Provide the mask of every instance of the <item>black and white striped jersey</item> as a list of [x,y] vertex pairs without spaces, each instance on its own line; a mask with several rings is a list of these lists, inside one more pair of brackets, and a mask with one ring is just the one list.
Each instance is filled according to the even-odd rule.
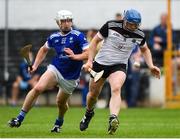
[[101,48],[95,58],[95,61],[99,63],[99,64],[108,65],[113,65],[123,63],[123,64],[127,64],[128,60],[129,57],[132,52],[133,48],[137,45],[142,48],[145,43],[145,34],[139,29],[133,32],[125,29],[123,26],[123,20],[119,21],[113,20],[110,21],[109,21],[102,26],[98,33],[98,36],[104,40]]

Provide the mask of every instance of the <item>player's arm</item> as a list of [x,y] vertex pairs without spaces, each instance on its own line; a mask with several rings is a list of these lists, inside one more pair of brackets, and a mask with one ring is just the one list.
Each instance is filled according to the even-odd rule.
[[154,66],[152,59],[152,56],[150,51],[146,43],[145,43],[143,47],[140,47],[141,52],[146,62],[146,63],[148,66],[150,70],[153,75],[154,76],[158,78],[160,78],[160,73],[161,75],[160,70],[158,67]]
[[100,44],[98,43],[102,41],[102,38],[98,36],[100,35],[97,35],[101,33],[97,33],[94,37],[90,43],[89,47],[88,60],[83,66],[84,70],[87,71],[88,71],[89,68],[93,68],[92,67],[93,60],[97,52],[97,45]]
[[97,47],[100,41],[101,43],[102,39],[103,38],[99,37],[100,35],[99,31],[94,37],[90,43],[89,50],[88,60],[89,62],[93,62],[93,60],[97,52]]
[[150,51],[146,44],[142,47],[140,47],[141,52],[145,60],[147,65],[148,65],[149,68],[152,68],[154,66],[152,60],[152,56]]
[[84,50],[83,51],[81,54],[74,54],[74,52],[69,48],[65,48],[64,50],[69,58],[73,59],[74,60],[87,60],[88,58],[88,48],[87,48]]
[[93,68],[92,67],[93,60],[97,52],[97,47],[99,43],[100,42],[105,38],[108,36],[108,22],[106,23],[101,27],[99,31],[94,37],[90,43],[89,49],[88,60],[86,63],[86,64],[83,65],[84,70],[87,71],[88,71],[89,68]]
[[45,43],[39,50],[36,56],[35,61],[32,67],[34,68],[32,69],[37,69],[38,67],[44,59],[46,56],[49,49],[46,45],[48,44]]

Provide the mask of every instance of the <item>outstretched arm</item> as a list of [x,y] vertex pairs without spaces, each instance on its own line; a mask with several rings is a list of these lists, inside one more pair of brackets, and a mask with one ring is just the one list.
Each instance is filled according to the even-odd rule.
[[35,71],[36,71],[36,70],[41,63],[44,59],[46,56],[49,49],[46,47],[46,42],[39,50],[36,56],[35,61],[32,67],[32,70],[29,72],[32,73]]
[[69,48],[65,48],[64,50],[69,58],[70,58],[74,60],[87,60],[88,58],[88,48],[84,50],[81,54],[74,54],[74,52]]
[[149,68],[153,76],[155,76],[155,77],[160,79],[160,77],[161,73],[159,68],[153,65],[152,56],[150,51],[149,48],[148,49],[146,42],[145,45],[142,47],[140,49],[145,60],[147,65],[148,65]]

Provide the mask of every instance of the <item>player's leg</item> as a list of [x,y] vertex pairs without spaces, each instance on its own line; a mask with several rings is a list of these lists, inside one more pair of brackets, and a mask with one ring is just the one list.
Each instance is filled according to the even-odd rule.
[[111,88],[111,97],[109,107],[110,111],[109,124],[108,132],[109,134],[113,134],[116,130],[118,127],[119,123],[118,118],[117,119],[120,110],[121,98],[121,88],[124,83],[126,78],[126,74],[122,71],[117,71],[111,74],[110,75],[108,79],[109,79],[109,81]]
[[[32,89],[33,88],[34,88],[38,81],[39,81],[40,77],[40,75],[39,74],[35,74],[35,76],[34,74],[28,82],[28,83]],[[36,105],[38,105],[39,101],[38,103],[38,97],[35,104]]]
[[40,75],[36,74],[32,76],[32,77],[28,82],[31,87],[34,88],[40,78]]
[[56,101],[58,106],[59,113],[54,125],[53,130],[52,128],[51,132],[60,132],[60,130],[63,124],[64,120],[64,116],[66,112],[68,109],[68,99],[73,92],[77,86],[78,85],[77,80],[68,80],[64,79],[62,75],[58,72],[56,72],[58,77],[58,85],[59,85],[61,89],[59,91],[57,95]]
[[56,85],[57,85],[57,81],[55,76],[52,71],[47,70],[41,77],[40,79],[33,89],[31,89],[31,90],[26,97],[22,108],[24,111],[28,112],[33,105],[39,95],[47,89],[52,88]]
[[56,101],[58,108],[59,113],[54,125],[54,126],[51,131],[52,132],[60,132],[60,130],[63,124],[64,120],[64,116],[69,107],[68,106],[68,100],[71,94],[70,94],[66,92],[61,89],[60,88],[56,98]]
[[97,82],[95,83],[93,79],[90,80],[89,87],[89,91],[87,97],[87,101],[86,112],[80,123],[80,130],[83,131],[87,129],[90,121],[94,115],[94,108],[97,101],[99,95],[101,91],[103,86],[106,79],[102,78]]
[[47,70],[41,77],[37,84],[36,84],[34,88],[29,91],[25,99],[22,109],[17,117],[18,118],[14,118],[10,121],[9,122],[10,127],[19,127],[24,118],[26,114],[31,108],[35,102],[38,96],[44,91],[49,88],[50,88],[54,87],[57,83],[56,77],[55,76],[52,71]]

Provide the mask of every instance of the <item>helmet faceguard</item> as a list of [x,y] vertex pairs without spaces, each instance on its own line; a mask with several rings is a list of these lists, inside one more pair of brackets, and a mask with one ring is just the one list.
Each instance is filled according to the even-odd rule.
[[138,29],[141,23],[141,16],[139,12],[135,10],[132,9],[130,10],[125,11],[124,16],[124,21],[125,27],[129,30],[133,31]]
[[67,34],[71,29],[72,25],[72,21],[73,17],[71,12],[67,10],[60,10],[62,11],[58,11],[56,15],[55,19],[61,31],[65,34]]

